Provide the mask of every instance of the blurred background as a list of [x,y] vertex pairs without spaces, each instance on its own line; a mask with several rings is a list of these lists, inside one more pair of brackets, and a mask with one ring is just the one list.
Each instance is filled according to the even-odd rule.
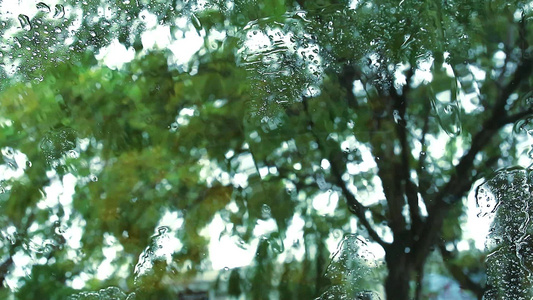
[[533,186],[533,153],[532,30],[533,2],[492,0],[392,1],[176,0],[84,0],[0,1],[0,299],[482,299],[531,299],[533,262],[530,218]]

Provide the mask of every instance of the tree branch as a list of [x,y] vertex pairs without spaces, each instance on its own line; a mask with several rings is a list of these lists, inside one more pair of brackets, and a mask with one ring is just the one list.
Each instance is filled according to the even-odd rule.
[[422,295],[422,290],[423,286],[422,284],[424,276],[424,265],[420,264],[422,265],[417,266],[416,279],[416,285],[415,296],[415,300],[420,300]]
[[445,246],[441,243],[439,243],[439,249],[443,259],[445,266],[453,277],[459,283],[460,287],[469,290],[475,294],[478,299],[482,299],[484,292],[484,288],[479,284],[475,282],[464,272],[462,267],[452,263],[451,261],[456,258],[453,252],[446,250]]
[[342,87],[346,90],[346,99],[349,107],[354,108],[352,109],[357,109],[359,105],[355,96],[353,93],[353,83],[356,77],[358,73],[353,66],[346,65],[343,69],[342,72],[339,76],[339,82]]
[[348,189],[345,182],[342,179],[342,174],[340,174],[339,169],[336,164],[332,163],[331,166],[332,173],[334,176],[336,185],[340,187],[347,201],[348,207],[351,212],[356,215],[361,223],[365,228],[371,238],[385,249],[390,245],[382,240],[382,239],[372,227],[372,226],[366,218],[365,213],[366,209],[355,197]]
[[[338,153],[331,153],[327,159],[329,160],[332,174],[336,185],[341,188],[342,192],[346,199],[350,211],[357,217],[359,221],[367,231],[370,237],[385,249],[391,244],[386,242],[379,236],[365,216],[366,207],[362,205],[348,189],[346,184],[342,178],[342,174],[338,165],[338,160],[334,158],[342,155],[340,149],[336,149]],[[304,109],[308,117],[308,121],[309,129],[322,153],[326,153],[321,140],[314,130],[315,125],[308,108],[308,99],[304,96],[302,103],[303,103]]]
[[3,289],[4,287],[4,283],[9,269],[13,263],[12,255],[10,255],[0,266],[0,289]]
[[520,20],[518,25],[519,37],[518,44],[519,42],[519,48],[521,49],[522,57],[526,56],[526,52],[529,47],[528,39],[527,35],[526,16],[524,10],[522,10],[521,16],[521,20]]
[[418,158],[418,163],[416,171],[418,178],[418,190],[422,197],[426,206],[425,199],[427,199],[427,191],[429,187],[431,180],[430,176],[425,170],[425,164],[427,157],[426,148],[426,136],[429,130],[429,124],[430,110],[431,112],[430,105],[425,101],[423,108],[426,113],[424,117],[424,121],[420,140],[421,146],[421,151]]
[[[407,198],[410,208],[412,227],[418,227],[420,218],[418,203],[417,187],[410,179],[409,163],[410,159],[410,149],[407,140],[407,134],[405,125],[406,98],[410,85],[405,84],[400,96],[394,87],[393,77],[389,75],[386,79],[389,83],[389,88],[380,91],[382,97],[373,101],[370,106],[375,118],[370,132],[373,155],[377,158],[378,176],[381,180],[389,208],[389,226],[396,236],[405,235],[406,225],[406,220],[403,214],[403,209]],[[361,72],[354,67],[343,70],[338,83],[350,92],[353,87],[353,80],[362,76]],[[386,138],[384,143],[381,137],[372,138],[373,134],[387,133],[396,131],[401,140],[402,156],[394,155],[394,140]],[[385,115],[391,116],[394,110],[396,124],[391,120],[380,120]],[[415,72],[412,67],[407,74],[408,83]],[[354,103],[352,99],[348,99],[348,103]],[[388,158],[398,158],[391,162]],[[379,157],[388,159],[379,161]],[[351,108],[356,109],[355,103]],[[386,130],[382,131],[385,126]]]
[[530,109],[510,115],[506,117],[501,120],[502,126],[508,124],[514,123],[530,115],[533,115],[533,108],[530,108]]
[[503,88],[499,95],[493,108],[491,116],[484,122],[482,128],[473,138],[469,151],[461,158],[459,163],[456,165],[455,170],[447,184],[435,196],[434,200],[434,205],[428,207],[428,211],[429,215],[425,223],[424,229],[415,249],[417,253],[413,253],[416,260],[420,262],[426,257],[431,245],[435,243],[436,239],[440,233],[443,221],[451,206],[461,200],[464,195],[469,191],[473,183],[474,178],[471,174],[474,164],[475,157],[488,143],[497,132],[505,125],[531,113],[531,109],[509,116],[506,113],[505,106],[509,97],[518,87],[523,79],[528,78],[532,70],[532,60],[529,58],[523,61],[517,68],[512,80]]
[[[400,175],[397,179],[399,185],[403,187],[403,191],[407,199],[411,220],[411,229],[413,233],[416,233],[419,229],[422,222],[418,202],[418,188],[415,183],[411,180],[410,171],[411,149],[408,143],[405,116],[408,100],[406,95],[409,90],[409,84],[407,83],[404,87],[400,96],[391,83],[391,91],[394,101],[393,107],[396,120],[396,132],[400,141],[401,149],[400,157],[402,166]],[[414,72],[411,67],[407,75],[408,81],[412,77]]]

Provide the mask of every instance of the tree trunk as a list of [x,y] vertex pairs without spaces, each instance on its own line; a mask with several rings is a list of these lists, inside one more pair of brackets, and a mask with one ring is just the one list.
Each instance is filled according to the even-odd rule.
[[386,253],[385,259],[389,273],[385,283],[385,287],[386,299],[391,300],[407,300],[411,298],[409,296],[410,292],[410,281],[415,265],[409,260],[409,256],[405,249],[401,243],[393,243]]

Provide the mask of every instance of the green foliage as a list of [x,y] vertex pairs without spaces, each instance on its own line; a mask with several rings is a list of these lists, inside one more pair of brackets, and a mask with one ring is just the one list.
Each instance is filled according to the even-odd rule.
[[[4,161],[0,181],[1,282],[11,288],[0,291],[0,297],[63,299],[70,294],[75,300],[108,297],[148,299],[172,298],[210,275],[210,242],[230,235],[239,247],[257,253],[251,265],[218,276],[216,291],[235,297],[297,299],[353,297],[376,297],[390,286],[378,287],[388,272],[371,258],[357,254],[374,242],[384,247],[389,274],[394,274],[395,263],[402,267],[406,284],[419,282],[430,250],[462,241],[463,199],[475,181],[498,169],[527,161],[524,139],[531,136],[531,34],[531,8],[524,2],[458,0],[454,1],[349,1],[185,1],[134,0],[105,3],[98,1],[70,1],[52,6],[40,1],[35,14],[8,14],[0,28],[3,64],[0,100],[0,144]],[[167,44],[149,48],[146,39],[159,24],[169,32],[171,43],[195,36],[202,40],[199,50],[183,63],[179,52]],[[458,282],[467,275],[453,271],[458,264],[478,275],[481,252],[471,250],[443,262]],[[115,41],[136,53],[132,60],[116,68],[96,59]],[[525,220],[506,210],[498,212],[494,226],[511,226],[514,233]],[[162,227],[180,243],[168,253],[155,248]],[[346,234],[350,234],[336,257],[328,250]],[[210,236],[210,225],[224,223],[220,236]],[[140,271],[143,260],[153,271]],[[261,233],[262,223],[274,229]],[[27,258],[14,263],[13,256]],[[491,283],[505,293],[497,281]],[[167,215],[175,216],[168,225]]]

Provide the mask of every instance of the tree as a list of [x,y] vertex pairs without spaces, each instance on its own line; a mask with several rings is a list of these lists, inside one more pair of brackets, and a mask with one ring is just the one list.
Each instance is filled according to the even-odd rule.
[[[463,201],[478,179],[486,178],[496,169],[515,165],[525,158],[519,144],[530,134],[533,111],[531,100],[531,10],[525,1],[403,1],[398,5],[387,1],[321,2],[250,1],[174,2],[138,0],[103,4],[98,1],[69,1],[53,6],[40,1],[35,15],[13,13],[2,28],[5,71],[0,102],[0,143],[5,162],[0,226],[4,237],[0,270],[3,285],[19,268],[12,257],[31,257],[26,267],[30,277],[20,278],[18,298],[32,298],[41,295],[59,298],[75,293],[72,282],[82,280],[87,291],[119,286],[126,291],[111,289],[100,293],[133,293],[144,299],[170,298],[197,275],[206,271],[208,239],[200,233],[216,217],[230,225],[221,234],[236,238],[244,248],[258,243],[254,266],[241,272],[233,270],[227,278],[230,296],[242,293],[255,299],[274,297],[304,299],[345,293],[376,296],[381,288],[363,280],[353,287],[354,277],[336,274],[331,270],[327,238],[351,232],[350,221],[356,219],[357,234],[382,247],[387,270],[383,288],[388,299],[421,299],[423,274],[433,249],[439,249],[446,269],[463,286],[480,298],[485,290],[461,265],[456,243],[462,239],[460,217],[465,209]],[[180,61],[179,43],[149,49],[145,34],[159,24],[168,30],[173,41],[196,34],[202,42],[190,60]],[[134,59],[114,70],[94,57],[115,41],[137,53]],[[299,260],[285,247],[288,228],[303,219],[303,238],[292,248],[304,250]],[[59,197],[51,202],[52,186],[75,184],[72,201]],[[258,222],[273,222],[275,228],[258,239],[253,233]],[[336,210],[326,213],[312,205],[327,195]],[[69,243],[68,228],[83,228],[78,248]],[[361,265],[351,239],[341,253],[355,252],[345,266]],[[176,228],[159,227],[162,217],[174,214]],[[99,280],[98,268],[104,262],[111,264],[106,280]],[[179,244],[170,252],[158,246]]]

